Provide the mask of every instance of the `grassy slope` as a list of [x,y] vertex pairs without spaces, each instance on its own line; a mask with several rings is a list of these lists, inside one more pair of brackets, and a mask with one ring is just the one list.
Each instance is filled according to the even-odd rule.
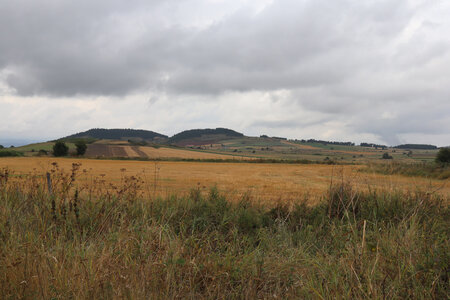
[[[26,152],[30,152],[33,150],[36,152],[40,151],[38,150],[52,151],[54,143],[55,142],[42,142],[44,143],[39,143],[31,144],[19,147],[13,148],[17,151]],[[73,152],[76,148],[74,143],[67,143],[65,144],[69,147],[69,151],[73,150]]]
[[181,197],[170,196],[164,199],[141,199],[134,186],[139,183],[131,178],[122,181],[123,186],[112,194],[105,194],[100,184],[78,194],[69,189],[71,184],[70,174],[52,173],[54,196],[47,194],[44,178],[32,177],[19,184],[19,189],[11,183],[6,183],[3,171],[0,194],[0,294],[5,298],[208,298],[335,298],[358,299],[426,298],[445,299],[449,296],[450,232],[450,213],[448,205],[442,204],[442,200],[426,194],[402,194],[391,192],[356,193],[349,185],[334,186],[325,197],[322,203],[311,208],[299,202],[293,207],[283,206],[265,207],[251,203],[244,198],[240,203],[232,204],[214,188],[207,197],[202,197],[198,189],[193,189],[189,196]]
[[[345,163],[365,163],[369,161],[386,161],[381,159],[382,154],[387,152],[397,161],[410,163],[414,163],[434,160],[437,150],[413,150],[411,156],[406,156],[407,150],[396,149],[378,150],[357,146],[325,145],[318,143],[308,143],[292,142],[269,138],[247,137],[238,137],[234,138],[227,138],[216,141],[213,145],[209,144],[203,146],[199,149],[184,148],[191,151],[203,151],[218,154],[259,158],[293,160],[303,160],[324,161],[327,157],[332,160]],[[53,143],[49,142],[47,143],[41,143],[18,147],[14,150],[25,152],[26,155],[33,155],[32,148],[36,152],[42,149],[48,151],[52,150]],[[120,144],[124,145],[129,144],[127,141],[107,140],[99,140],[94,143],[110,144],[115,145]],[[67,143],[71,151],[75,151],[75,147],[73,143]],[[302,148],[302,146],[307,146],[307,148]]]
[[[327,157],[336,161],[351,162],[364,162],[368,160],[379,160],[384,152],[390,152],[396,159],[405,160],[404,155],[397,150],[394,154],[389,150],[384,151],[356,146],[326,145],[318,143],[305,143],[285,141],[269,138],[245,137],[236,139],[219,141],[225,146],[217,150],[224,152],[232,152],[237,150],[240,154],[258,157],[264,157],[274,159],[298,159],[323,160]],[[428,156],[432,157],[434,153]]]

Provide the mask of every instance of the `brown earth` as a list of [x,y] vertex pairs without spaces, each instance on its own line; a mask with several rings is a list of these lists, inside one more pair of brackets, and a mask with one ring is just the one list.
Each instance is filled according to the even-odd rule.
[[89,144],[85,155],[88,157],[125,157],[127,156],[127,152],[125,151],[124,146],[107,145],[101,144]]
[[157,148],[145,146],[132,146],[116,145],[94,144],[90,144],[85,155],[88,157],[100,157],[111,158],[120,157],[143,158],[155,159],[162,158],[192,159],[243,159],[246,157],[205,152],[193,150],[161,147]]

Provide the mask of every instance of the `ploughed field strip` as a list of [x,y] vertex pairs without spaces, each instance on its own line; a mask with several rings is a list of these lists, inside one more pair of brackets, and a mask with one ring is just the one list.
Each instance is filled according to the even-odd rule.
[[231,155],[202,152],[198,151],[168,148],[138,147],[140,151],[144,153],[148,158],[170,158],[193,159],[246,159],[242,156],[235,156]]
[[151,159],[166,158],[191,159],[249,159],[243,156],[239,156],[223,154],[220,154],[190,150],[178,149],[162,147],[135,146],[123,145],[119,145],[97,144],[95,143],[88,146],[86,156],[94,158],[100,157],[107,158],[119,158],[123,157],[136,158],[147,158]]
[[148,157],[146,153],[140,149],[141,148],[137,146],[133,146],[132,148],[137,154],[138,155],[140,156],[138,157]]
[[127,155],[126,155],[127,157],[138,158],[147,158],[147,156],[142,151],[138,150],[138,147],[134,146],[122,146],[125,151]]
[[86,152],[86,156],[91,157],[126,157],[127,153],[123,147],[123,146],[104,145],[102,144],[90,144]]

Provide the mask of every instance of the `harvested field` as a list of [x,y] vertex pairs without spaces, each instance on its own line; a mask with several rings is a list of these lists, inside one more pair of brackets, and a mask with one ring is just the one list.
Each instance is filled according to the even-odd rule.
[[138,147],[141,152],[145,154],[149,158],[172,158],[195,159],[241,159],[244,157],[238,156],[227,155],[219,154],[187,150],[168,148]]
[[99,144],[90,144],[86,152],[86,156],[91,157],[126,157],[127,153],[124,147],[125,146],[115,146]]
[[289,146],[301,149],[312,150],[319,150],[317,149],[319,148],[315,147],[308,145],[302,145],[295,143],[287,141],[283,141],[282,143]]
[[97,144],[92,144],[88,146],[86,154],[87,157],[120,157],[143,158],[155,159],[162,158],[194,159],[241,159],[244,157],[222,154],[218,154],[198,151],[161,147],[159,148],[143,146],[113,145]]
[[309,194],[309,199],[317,199],[327,192],[331,181],[350,181],[359,189],[364,190],[381,188],[389,190],[407,190],[411,191],[420,190],[446,195],[450,195],[450,180],[433,180],[415,177],[406,177],[398,175],[390,175],[370,174],[358,172],[358,166],[305,165],[289,164],[218,163],[194,162],[156,162],[104,160],[35,157],[37,158],[0,158],[0,168],[7,167],[13,171],[15,175],[35,173],[43,174],[52,168],[51,163],[56,162],[65,171],[69,172],[73,163],[81,163],[81,170],[86,170],[86,174],[79,175],[77,182],[81,185],[88,184],[98,177],[108,183],[118,184],[127,176],[136,176],[144,182],[142,189],[151,195],[158,194],[163,196],[174,193],[187,193],[193,188],[198,188],[205,192],[211,187],[215,185],[221,190],[226,190],[230,199],[240,199],[243,195],[247,195],[252,199],[265,202],[281,201],[302,198]]
[[129,157],[146,157],[145,154],[139,151],[137,151],[138,147],[136,146],[124,146],[122,147],[126,153],[126,156]]

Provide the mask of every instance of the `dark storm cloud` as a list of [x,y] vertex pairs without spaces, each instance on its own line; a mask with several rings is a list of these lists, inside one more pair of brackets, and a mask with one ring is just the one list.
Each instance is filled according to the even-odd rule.
[[34,1],[5,1],[0,4],[0,36],[2,40],[0,47],[0,68],[6,72],[6,83],[22,95],[36,95],[70,96],[79,94],[92,95],[121,95],[139,89],[148,87],[157,83],[161,73],[165,72],[164,56],[179,38],[176,30],[162,26],[163,20],[157,18],[148,18],[144,29],[132,23],[134,16],[155,10],[149,15],[154,16],[162,6],[161,1],[128,3],[123,1]]
[[[361,68],[374,67],[384,62],[372,47],[395,36],[405,27],[414,8],[405,1],[397,1],[394,5],[389,1],[363,3],[347,1],[294,1],[283,0],[275,2],[257,15],[251,15],[248,11],[242,10],[205,28],[196,28],[180,24],[170,12],[176,5],[165,4],[161,1],[142,2],[104,1],[89,2],[19,1],[1,3],[2,36],[0,67],[8,69],[7,84],[17,90],[19,94],[73,95],[77,94],[98,95],[121,95],[141,89],[162,88],[178,93],[220,93],[227,90],[267,90],[305,86],[325,85],[339,81]],[[199,1],[190,1],[193,6],[204,4]]]

